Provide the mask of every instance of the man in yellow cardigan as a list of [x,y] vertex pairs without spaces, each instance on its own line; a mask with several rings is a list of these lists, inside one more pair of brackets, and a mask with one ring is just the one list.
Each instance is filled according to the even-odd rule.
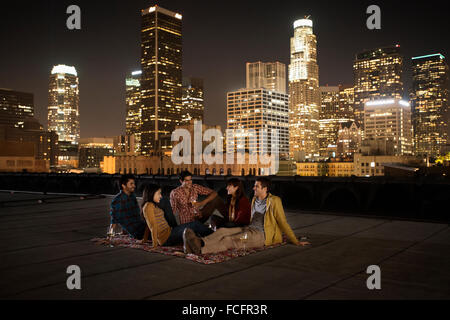
[[290,241],[294,244],[300,246],[308,245],[308,242],[300,242],[297,238],[287,222],[282,203],[280,198],[269,193],[270,187],[270,180],[264,177],[260,177],[256,179],[254,187],[255,196],[252,202],[252,216],[250,225],[248,227],[232,228],[222,228],[210,235],[202,238],[197,237],[191,229],[185,229],[183,235],[184,247],[185,253],[205,254],[225,251],[229,249],[253,248],[257,247],[268,246],[282,242],[282,234],[285,233]]

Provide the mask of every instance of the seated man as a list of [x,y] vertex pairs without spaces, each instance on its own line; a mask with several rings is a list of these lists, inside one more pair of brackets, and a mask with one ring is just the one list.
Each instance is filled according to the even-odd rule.
[[142,219],[139,206],[134,192],[136,187],[135,184],[135,180],[133,175],[123,175],[119,182],[121,190],[113,199],[111,203],[111,209],[110,213],[111,217],[111,224],[113,228],[115,224],[118,224],[134,238],[139,240],[143,239],[145,231],[148,232],[146,222]]
[[191,229],[185,229],[183,236],[184,247],[185,253],[205,254],[225,251],[229,249],[240,249],[245,247],[250,248],[268,246],[283,242],[282,233],[284,232],[292,243],[296,245],[308,245],[308,242],[299,242],[286,220],[286,218],[280,198],[269,193],[270,186],[270,182],[266,177],[257,178],[254,186],[255,196],[252,202],[251,222],[248,227],[230,228],[222,228],[209,236],[201,238],[197,237]]
[[[173,190],[170,194],[170,202],[172,207],[173,213],[179,215],[179,224],[186,224],[197,220],[203,223],[211,216],[216,208],[223,216],[226,211],[225,204],[215,191],[197,184],[192,184],[192,174],[188,171],[183,171],[180,175],[181,186]],[[198,195],[207,195],[208,197],[202,201],[198,201]]]

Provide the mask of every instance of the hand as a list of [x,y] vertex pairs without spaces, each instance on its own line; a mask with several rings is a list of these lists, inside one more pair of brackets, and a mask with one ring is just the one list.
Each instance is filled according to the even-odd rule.
[[194,207],[198,209],[199,208],[203,206],[203,204],[204,206],[203,201],[199,202],[192,202],[192,204]]
[[311,243],[307,241],[300,241],[295,245],[298,246],[306,246],[311,245]]

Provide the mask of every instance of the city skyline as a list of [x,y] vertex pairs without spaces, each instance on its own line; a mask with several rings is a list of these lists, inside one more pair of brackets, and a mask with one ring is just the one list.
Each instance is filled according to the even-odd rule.
[[[414,13],[414,4],[406,8],[380,3],[382,11],[382,29],[378,31],[369,31],[364,24],[368,16],[365,11],[369,3],[359,3],[347,8],[334,8],[331,2],[326,6],[315,4],[302,5],[289,2],[277,10],[256,8],[262,15],[253,20],[245,18],[245,9],[254,6],[256,2],[242,3],[242,12],[233,12],[236,22],[231,25],[223,24],[225,16],[216,14],[220,8],[231,8],[232,4],[185,3],[177,1],[157,1],[160,6],[183,14],[183,75],[203,78],[205,89],[205,123],[225,126],[226,104],[226,92],[245,87],[242,67],[244,63],[254,61],[279,61],[288,65],[292,22],[310,13],[314,24],[314,31],[318,38],[318,62],[320,66],[320,85],[353,84],[352,65],[356,54],[364,50],[400,44],[405,60],[404,71],[405,77],[410,77],[410,57],[434,53],[441,53],[446,56],[449,44],[441,41],[438,30],[447,24],[443,20],[427,17],[425,13],[432,8],[432,2]],[[156,3],[145,1],[135,1],[130,4],[113,2],[107,7],[101,4],[89,4],[82,1],[78,3],[82,11],[82,29],[78,31],[68,31],[65,26],[67,2],[42,5],[30,4],[29,10],[41,18],[28,19],[28,13],[11,3],[10,16],[2,21],[2,34],[7,33],[11,50],[2,53],[0,87],[33,93],[35,97],[36,118],[45,125],[46,111],[46,77],[42,77],[52,65],[61,64],[74,65],[79,72],[80,84],[80,107],[81,137],[112,136],[125,133],[125,92],[124,77],[132,71],[139,69],[140,45],[140,11]],[[38,41],[59,43],[38,48],[32,59],[26,59],[23,55],[28,45]],[[24,45],[18,43],[23,31],[37,25],[42,27],[36,29],[35,39],[27,38]],[[106,12],[117,18],[123,18],[124,23],[105,24]],[[19,21],[24,22],[20,27],[12,28],[11,20],[19,13],[23,14]],[[426,36],[418,44],[410,34]],[[102,38],[106,31],[116,35],[110,44],[111,37]],[[409,91],[411,80],[406,80],[405,94]],[[105,119],[100,124],[96,119],[100,116]],[[197,22],[199,15],[203,15],[204,21]],[[257,26],[269,24],[262,29]],[[98,48],[99,44],[106,48]]]

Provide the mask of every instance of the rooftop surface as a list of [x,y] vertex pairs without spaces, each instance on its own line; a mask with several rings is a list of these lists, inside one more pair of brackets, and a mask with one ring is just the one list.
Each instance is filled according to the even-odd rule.
[[[443,224],[341,216],[311,212],[286,212],[287,219],[297,236],[306,235],[312,243],[310,247],[283,246],[212,265],[204,265],[185,259],[132,249],[94,245],[89,239],[105,235],[109,222],[108,210],[111,198],[82,199],[76,196],[46,195],[0,192],[0,299],[190,299],[194,300],[239,299],[263,300],[332,299],[450,299],[450,230],[448,224]],[[68,290],[66,286],[67,275],[66,270],[69,265],[78,265],[82,269],[81,290]],[[369,265],[378,265],[381,269],[381,290],[367,290],[366,281],[369,276],[366,272]]]

